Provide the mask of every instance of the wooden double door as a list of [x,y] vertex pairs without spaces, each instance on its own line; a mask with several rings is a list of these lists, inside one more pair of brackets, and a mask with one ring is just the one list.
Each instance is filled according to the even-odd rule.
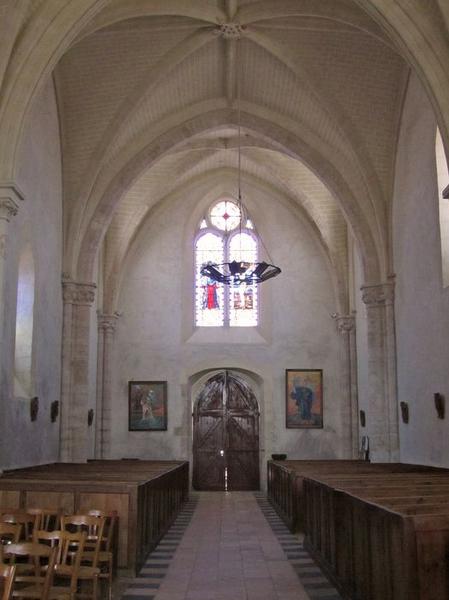
[[250,386],[241,378],[227,371],[223,371],[210,378],[199,395],[193,414],[193,488],[199,490],[259,490],[259,412],[257,400]]

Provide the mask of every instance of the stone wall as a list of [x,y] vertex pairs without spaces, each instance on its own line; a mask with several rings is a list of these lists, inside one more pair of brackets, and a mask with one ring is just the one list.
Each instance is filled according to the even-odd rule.
[[394,263],[397,284],[396,295],[396,318],[398,369],[398,401],[408,402],[410,416],[408,425],[400,422],[400,445],[402,461],[449,467],[449,419],[441,420],[437,418],[433,396],[435,392],[443,393],[449,402],[449,355],[448,350],[449,328],[449,288],[443,288],[442,281],[441,256],[438,216],[438,195],[435,156],[435,141],[436,125],[433,110],[417,78],[411,77],[403,114],[398,152],[393,217]]
[[[1,419],[3,448],[0,459],[0,469],[18,467],[57,460],[59,448],[59,422],[50,423],[50,406],[53,401],[60,400],[60,375],[62,300],[61,295],[62,217],[61,158],[60,152],[58,118],[53,83],[50,79],[32,105],[24,133],[18,164],[17,184],[24,196],[17,213],[8,225],[8,239],[5,280],[5,327],[3,344],[2,401]],[[17,293],[20,257],[27,248],[31,248],[35,273],[31,381],[26,390],[14,385]],[[30,399],[33,395],[39,398],[39,411],[36,422],[30,422]]]
[[[251,198],[253,219],[275,261],[283,269],[280,276],[262,285],[261,323],[258,328],[225,330],[193,327],[192,278],[193,234],[206,205],[200,198],[205,191],[198,189],[193,193],[167,201],[154,210],[139,233],[125,271],[119,305],[123,315],[119,320],[116,342],[117,367],[114,371],[112,414],[112,457],[190,458],[192,442],[191,414],[198,388],[197,380],[221,368],[233,369],[248,379],[258,397],[261,411],[261,465],[272,452],[286,452],[290,458],[336,458],[350,455],[347,382],[342,374],[345,357],[342,339],[331,316],[336,310],[336,302],[328,265],[321,248],[308,227],[288,207],[260,191]],[[322,368],[324,372],[324,430],[285,429],[285,369]],[[128,432],[128,380],[166,380],[168,384],[168,432]]]

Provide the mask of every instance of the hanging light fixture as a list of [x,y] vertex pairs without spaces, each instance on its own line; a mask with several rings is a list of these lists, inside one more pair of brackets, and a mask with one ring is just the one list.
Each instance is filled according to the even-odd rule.
[[[260,235],[257,236],[265,250],[270,262],[251,262],[243,260],[232,260],[234,261],[219,264],[210,262],[204,264],[200,270],[201,275],[209,278],[216,282],[236,286],[243,284],[252,284],[261,283],[276,276],[281,273],[281,269],[273,264],[269,254],[262,240]],[[237,39],[237,101],[238,123],[238,205],[240,219],[239,224],[240,235],[242,232],[242,222],[243,218],[246,213],[243,206],[241,188],[241,121],[240,90],[239,47],[240,39]]]

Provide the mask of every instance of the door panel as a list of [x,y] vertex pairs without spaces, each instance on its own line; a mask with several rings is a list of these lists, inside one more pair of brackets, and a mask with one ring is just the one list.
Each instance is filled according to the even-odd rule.
[[250,490],[259,489],[259,454],[258,421],[259,417],[258,404],[254,394],[246,382],[232,374],[223,372],[211,378],[205,385],[196,404],[194,414],[194,444],[193,485],[196,490]]
[[227,481],[229,490],[250,490],[259,489],[259,471],[258,448],[257,416],[252,414],[243,416],[242,414],[229,416],[226,429],[228,438],[226,455],[227,459]]
[[223,437],[223,425],[222,410],[202,414],[194,415],[194,429],[195,433],[194,442],[194,461],[193,484],[195,489],[210,490],[220,490],[224,489],[225,483],[225,460],[219,451],[223,449],[224,444]]

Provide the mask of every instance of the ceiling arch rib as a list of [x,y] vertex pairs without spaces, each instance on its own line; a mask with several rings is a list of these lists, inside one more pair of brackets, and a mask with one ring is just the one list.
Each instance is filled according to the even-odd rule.
[[[8,67],[2,92],[3,100],[0,124],[0,180],[14,180],[18,144],[23,130],[23,122],[33,97],[60,58],[78,35],[109,2],[105,0],[81,0],[56,3],[52,0],[47,0],[42,6],[38,15],[29,22],[15,48]],[[420,10],[420,3],[401,0],[393,3],[385,0],[355,0],[363,10],[373,18],[397,45],[417,71],[432,99],[446,146],[449,139],[449,70],[447,31],[443,31],[434,14]]]
[[121,0],[112,0],[106,8],[90,22],[88,26],[83,29],[76,42],[100,29],[110,26],[121,21],[142,17],[155,16],[180,16],[192,18],[204,23],[216,25],[227,21],[227,16],[225,12],[216,6],[212,6],[207,0],[195,0],[195,2],[180,0],[129,0],[125,3]]
[[424,11],[420,0],[397,0],[393,2],[386,0],[354,0],[367,14],[371,16],[395,43],[401,53],[415,70],[428,93],[437,115],[440,130],[445,141],[445,145],[449,148],[449,37],[446,29],[443,24],[445,20],[436,4],[432,9],[428,4]]
[[[78,193],[79,199],[75,208],[75,212],[69,226],[78,223],[85,208],[84,202],[88,199],[96,177],[109,148],[113,143],[121,126],[129,113],[133,112],[139,105],[143,97],[157,87],[162,79],[166,78],[169,73],[181,62],[192,53],[215,38],[211,31],[202,29],[189,36],[166,53],[153,69],[149,70],[146,78],[135,86],[121,104],[107,129],[90,158],[88,171],[84,174],[82,186]],[[70,228],[68,232],[67,239],[71,238],[76,232]]]
[[[297,204],[295,200],[281,193],[267,182],[247,173],[243,173],[243,181],[246,188],[252,191],[251,195],[259,190],[268,193],[278,201],[284,203],[288,203],[289,207],[307,226],[311,234],[317,242],[326,260],[333,283],[337,306],[339,310],[345,310],[347,303],[347,287],[345,283],[345,277],[338,263],[340,259],[327,244],[316,224],[304,208]],[[117,310],[117,303],[121,282],[127,261],[140,232],[153,213],[156,205],[152,205],[150,209],[146,210],[129,237],[126,244],[122,246],[117,254],[109,264],[109,268],[105,274],[105,297],[109,311]],[[207,189],[207,197],[210,199],[229,192],[229,187],[235,183],[235,172],[231,170],[216,169],[193,177],[188,182],[178,186],[169,192],[168,196],[157,200],[158,203],[167,199],[172,199],[182,194],[183,196],[194,190],[196,194],[203,187]]]
[[[211,124],[213,129],[220,127],[224,124],[237,124],[237,112],[223,111],[224,103],[221,101],[200,103],[166,119],[161,122],[142,131],[140,138],[123,151],[121,155],[112,160],[107,162],[104,169],[97,180],[95,189],[91,196],[90,210],[83,215],[85,227],[92,217],[99,199],[115,173],[121,171],[126,161],[132,161],[132,157],[148,144],[148,140],[164,139],[171,136],[167,133],[170,129],[183,131],[184,135],[182,143],[177,147],[174,143],[167,152],[182,148],[189,142],[189,132],[193,138],[195,133],[190,127],[190,123],[200,119],[202,114],[214,115],[220,115],[219,120]],[[260,124],[265,124],[266,134],[261,130],[257,131],[258,138],[268,142],[278,151],[288,153],[288,148],[272,139],[269,134],[271,123],[276,123],[287,132],[294,132],[312,147],[320,148],[324,155],[336,164],[335,168],[343,171],[347,170],[340,154],[336,153],[334,148],[329,147],[327,140],[321,140],[314,132],[310,130],[306,122],[298,123],[265,108],[244,102],[241,107],[249,113],[256,115]],[[360,202],[362,209],[369,213],[369,207],[363,208],[366,195],[364,191]],[[158,160],[165,154],[160,148],[159,156],[154,156],[154,160]],[[79,229],[72,228],[75,232]]]
[[73,41],[80,30],[84,28],[107,4],[109,0],[65,0],[56,3],[51,0],[47,0],[39,8],[17,41],[3,79],[0,97],[0,181],[15,181],[19,146],[23,131],[25,118],[34,96],[55,67],[58,61]]
[[[85,228],[76,257],[76,275],[82,280],[88,280],[92,277],[94,260],[98,246],[112,217],[113,211],[123,194],[141,173],[162,156],[181,144],[197,133],[229,123],[229,111],[218,110],[207,114],[201,113],[187,122],[184,120],[172,130],[149,142],[147,137],[146,142],[138,152],[134,152],[123,160],[122,166],[119,170],[116,165],[112,167],[112,177],[106,178],[98,193],[94,211]],[[268,121],[256,115],[243,112],[242,117],[242,126],[259,133],[263,137],[273,138],[283,152],[305,162],[329,188],[337,198],[360,246],[366,281],[376,281],[381,273],[381,269],[372,232],[349,184],[333,163],[333,157],[328,155],[327,148],[307,144],[301,137],[301,132],[297,137],[289,130],[277,125],[274,116]]]
[[348,142],[353,158],[353,165],[357,167],[366,184],[370,202],[377,221],[377,232],[382,240],[385,236],[385,199],[377,173],[374,167],[362,137],[353,124],[349,115],[334,97],[330,98],[328,93],[318,78],[312,78],[298,62],[296,57],[280,46],[273,40],[262,33],[248,29],[247,35],[253,41],[263,47],[291,69],[301,81],[310,88],[320,103],[341,131]]
[[345,1],[337,0],[321,0],[317,2],[313,0],[265,0],[241,6],[235,17],[236,22],[246,25],[250,25],[269,20],[285,17],[315,17],[330,20],[347,25],[374,37],[379,41],[390,47],[394,46],[378,25],[362,11]]
[[[211,171],[217,172],[221,169],[228,174],[227,181],[228,192],[237,199],[237,151],[220,148],[212,153],[208,151],[194,154],[186,150],[182,153],[172,153],[160,161],[150,169],[146,170],[124,196],[117,208],[107,234],[108,246],[110,240],[115,239],[118,247],[125,244],[148,208],[162,198],[169,195],[177,188]],[[325,186],[303,165],[296,160],[281,156],[278,152],[253,148],[242,152],[242,169],[247,175],[264,181],[301,204],[316,224],[329,248],[334,248],[334,253],[338,253],[343,245],[346,250],[346,224],[337,204]],[[176,172],[176,179],[170,178],[170,174]],[[243,197],[247,195],[243,185]]]
[[[364,195],[371,203],[370,209],[376,217],[376,234],[380,239],[379,248],[383,247],[385,234],[385,201],[379,179],[364,144],[363,139],[347,114],[334,98],[331,99],[318,81],[313,81],[292,55],[266,35],[248,30],[248,37],[254,42],[272,55],[289,69],[307,89],[311,89],[317,100],[317,105],[323,105],[325,116],[342,132],[347,143],[347,151],[352,158],[352,167],[356,165],[365,183]],[[109,149],[119,135],[120,125],[125,119],[125,115],[130,115],[141,103],[142,95],[154,93],[161,81],[165,79],[164,74],[167,70],[171,71],[189,54],[188,50],[193,52],[212,39],[211,34],[205,31],[201,31],[192,35],[171,52],[171,57],[165,56],[148,78],[151,83],[144,82],[139,84],[138,89],[133,91],[122,104],[106,134],[89,163],[91,167],[85,178],[85,183],[80,195],[81,198],[89,198],[95,176],[99,173],[99,165],[110,162],[114,157],[108,156]],[[71,226],[66,239],[71,241],[76,234],[84,207],[78,203],[77,214],[71,222]]]
[[[108,155],[108,150],[119,134],[120,126],[126,115],[132,114],[132,108],[140,105],[143,94],[153,94],[161,81],[166,81],[165,72],[171,72],[184,59],[189,55],[188,49],[192,53],[210,40],[209,33],[200,31],[188,38],[185,47],[182,43],[171,52],[173,60],[166,56],[149,75],[148,79],[152,83],[143,82],[130,94],[117,113],[113,123],[108,129],[106,135],[98,146],[96,152],[89,162],[90,170],[83,178],[86,182],[80,194],[80,198],[88,198],[93,184],[93,178],[98,172],[98,165],[102,163],[109,163],[115,157]],[[304,86],[310,87],[310,78],[301,71],[295,63],[294,57],[285,56],[272,40],[261,34],[253,33],[259,46],[269,52],[289,68],[293,75],[299,79]],[[78,213],[71,222],[71,227],[66,239],[71,240],[76,236],[83,209],[83,205],[78,205]],[[355,152],[353,147],[348,149],[356,165],[361,152],[362,144],[359,137],[355,133],[352,137],[354,146],[358,148],[359,152]],[[372,186],[377,180],[374,169],[371,169],[371,177],[366,177]],[[332,104],[329,99],[325,103],[325,112],[329,119]],[[339,113],[339,118],[333,118],[334,125],[341,128],[341,124],[344,120]],[[316,98],[326,98],[326,93],[315,91]],[[341,153],[342,148],[335,149]],[[359,165],[362,174],[363,170]],[[127,120],[122,128],[127,124]],[[126,127],[127,132],[130,127]]]

